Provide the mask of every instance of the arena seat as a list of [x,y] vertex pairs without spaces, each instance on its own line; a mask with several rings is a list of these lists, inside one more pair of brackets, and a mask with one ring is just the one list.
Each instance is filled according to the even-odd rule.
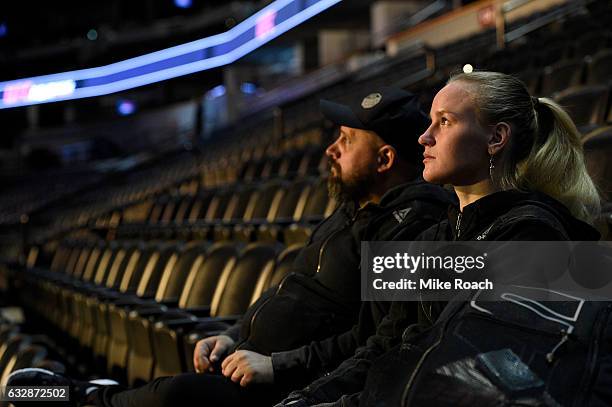
[[201,191],[193,198],[193,202],[184,220],[188,222],[192,223],[200,219],[204,219],[207,213],[208,207],[212,200],[214,195],[214,191]]
[[336,202],[328,197],[327,184],[325,179],[321,179],[312,189],[309,194],[299,221],[290,225],[283,233],[285,244],[290,245],[297,243],[305,243],[309,238],[315,225],[324,218],[332,213],[336,206]]
[[554,98],[558,103],[566,109],[574,121],[579,130],[584,134],[601,124],[602,124],[607,106],[608,96],[608,87],[603,85],[593,85],[589,86],[580,86],[569,88],[555,95]]
[[214,224],[212,235],[214,241],[222,241],[231,239],[234,225],[245,220],[246,209],[253,195],[257,193],[257,189],[256,185],[251,184],[239,187],[232,195],[229,201],[221,219]]
[[269,214],[267,221],[258,226],[256,233],[256,241],[279,241],[283,240],[282,232],[290,223],[300,221],[309,194],[313,187],[316,181],[314,178],[304,178],[295,180],[287,187],[284,193],[279,199],[278,205],[270,210],[275,210],[275,213]]
[[587,33],[582,35],[576,40],[574,42],[573,47],[573,51],[575,56],[590,56],[596,54],[600,50],[606,47],[609,43],[609,33],[600,29],[596,29]]
[[[269,289],[279,286],[284,278],[291,272],[293,263],[303,246],[302,244],[296,244],[286,248],[278,255],[274,269],[262,274],[259,279],[257,285],[262,286],[259,291],[264,292]],[[185,359],[184,364],[186,371],[194,371],[193,360],[192,356],[195,348],[195,344],[202,338],[219,334],[230,325],[216,324],[212,326],[209,322],[205,322],[194,325],[196,326],[184,338],[184,349],[183,354]]]
[[539,94],[544,96],[548,96],[572,86],[578,85],[581,83],[581,79],[583,67],[582,61],[578,60],[572,61],[563,61],[547,67],[543,71],[541,86]]
[[184,284],[174,284],[161,293],[171,298],[178,294],[177,306],[173,308],[174,300],[160,301],[158,306],[136,308],[130,312],[128,322],[129,330],[128,343],[130,347],[127,364],[127,378],[130,383],[134,383],[139,380],[147,380],[152,374],[151,369],[155,362],[151,337],[152,326],[156,320],[164,316],[168,319],[178,312],[182,316],[181,311],[198,314],[203,310],[205,315],[208,315],[210,307],[219,279],[226,268],[233,266],[239,254],[240,245],[230,242],[221,242],[208,247],[204,253],[199,251],[205,247],[200,245],[194,246],[194,252],[188,255],[197,254],[187,271]]
[[47,358],[48,353],[46,348],[40,345],[34,344],[24,345],[18,352],[16,352],[13,356],[5,368],[4,374],[7,375],[16,370],[32,366],[41,362]]
[[180,204],[180,197],[176,196],[170,196],[159,219],[159,223],[164,224],[168,224],[174,220],[177,211]]
[[605,49],[593,55],[588,65],[588,72],[587,83],[592,84],[599,84],[603,85],[608,84],[612,84],[612,49]]
[[189,274],[194,267],[198,267],[203,260],[209,247],[209,243],[191,242],[184,250],[174,264],[168,263],[165,268],[160,282],[157,288],[154,299],[146,302],[142,301],[132,306],[126,320],[123,314],[119,315],[125,319],[124,323],[128,349],[127,372],[127,378],[130,385],[134,384],[138,377],[145,379],[149,377],[153,367],[149,327],[150,327],[150,318],[158,312],[162,312],[169,307],[178,306],[179,295],[185,284]]
[[544,94],[540,90],[541,73],[540,69],[533,68],[529,68],[518,72],[515,76],[521,80],[525,85],[530,93],[530,94],[535,95],[539,95]]
[[[246,308],[260,296],[263,286],[256,286],[260,276],[274,267],[276,257],[282,247],[279,243],[272,243],[255,242],[246,246],[240,253],[234,264],[228,263],[220,277],[211,301],[210,307],[203,308],[204,313],[211,316],[199,318],[195,315],[183,312],[170,313],[160,319],[153,327],[153,345],[155,362],[154,378],[162,375],[175,374],[185,370],[183,350],[183,337],[185,333],[199,323],[233,323]],[[186,303],[199,300],[192,297],[193,293],[185,293],[187,298]]]
[[274,222],[279,203],[285,194],[289,184],[287,181],[278,179],[269,181],[257,188],[251,196],[245,211],[242,222],[237,223],[234,227],[232,234],[235,240],[239,240],[247,243],[253,241],[255,231],[259,225],[269,222]]
[[0,386],[6,386],[6,378],[11,372],[15,362],[14,356],[22,349],[31,343],[31,339],[30,336],[19,333],[9,337],[2,345],[0,348]]
[[105,301],[105,307],[100,308],[102,312],[106,311],[110,335],[107,357],[109,371],[113,372],[117,368],[124,370],[128,351],[127,322],[128,314],[132,307],[143,303],[142,300],[153,297],[165,269],[174,267],[180,254],[181,248],[174,244],[149,243],[149,247],[144,250],[142,258],[138,265],[134,268],[132,275],[125,275],[120,288],[121,295]]

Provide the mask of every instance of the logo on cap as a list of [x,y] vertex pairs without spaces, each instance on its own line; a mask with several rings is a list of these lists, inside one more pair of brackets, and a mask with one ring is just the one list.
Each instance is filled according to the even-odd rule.
[[382,95],[379,93],[371,93],[363,99],[361,103],[361,107],[365,109],[369,109],[375,107],[382,99]]

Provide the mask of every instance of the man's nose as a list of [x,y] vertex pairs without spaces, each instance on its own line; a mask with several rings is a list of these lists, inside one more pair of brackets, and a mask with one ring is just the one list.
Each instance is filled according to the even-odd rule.
[[337,143],[335,142],[328,146],[325,152],[327,156],[333,159],[337,159],[339,155],[339,150],[337,147]]

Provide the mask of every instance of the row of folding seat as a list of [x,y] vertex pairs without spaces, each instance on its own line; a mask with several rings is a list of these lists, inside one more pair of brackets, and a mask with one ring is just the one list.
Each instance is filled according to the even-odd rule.
[[557,92],[561,91],[574,86],[585,85],[599,85],[606,84],[611,80],[612,58],[612,48],[605,48],[600,50],[592,56],[588,56],[582,59],[575,59],[558,61],[551,65],[542,68],[525,71],[520,75],[532,93],[544,96],[550,96]]
[[199,157],[180,155],[181,159],[175,159],[161,166],[154,166],[129,175],[130,181],[123,185],[106,187],[79,197],[79,208],[76,212],[73,207],[63,208],[50,213],[51,225],[45,228],[49,230],[48,235],[56,234],[60,231],[93,223],[96,227],[105,228],[115,227],[121,219],[123,208],[131,206],[136,202],[148,201],[150,197],[166,192],[195,195],[203,187],[209,189],[230,184],[244,179],[259,180],[276,177],[289,178],[310,175],[318,175],[324,164],[321,148],[321,133],[316,127],[282,139],[254,142],[246,146],[242,143],[239,147],[222,145],[211,149],[204,155]]
[[[612,122],[612,112],[610,108],[610,87],[612,83],[612,48],[593,50],[595,53],[580,59],[558,60],[553,64],[543,68],[538,66],[520,70],[516,75],[524,82],[532,94],[547,97],[551,97],[567,109],[580,131],[584,134],[607,122]],[[497,69],[507,73],[515,73],[513,66],[503,64]],[[512,53],[528,52],[524,47],[520,47]],[[485,61],[484,66],[490,68]]]
[[[195,238],[216,241],[234,239],[247,242],[258,240],[277,240],[290,243],[307,240],[311,226],[330,214],[336,206],[336,202],[328,196],[325,179],[303,178],[289,182],[285,180],[274,180],[260,184],[244,185],[203,192],[196,196],[162,196],[154,203],[149,200],[147,208],[141,204],[140,209],[143,222],[127,223],[122,225],[122,232],[130,236],[130,230],[143,230],[142,225],[160,225],[159,232],[170,232],[164,237],[171,238],[173,227],[191,225],[190,235],[181,235],[183,239]],[[135,219],[131,214],[125,218]]]
[[[232,153],[231,151],[203,167],[201,173],[201,185],[206,188],[213,188],[239,182],[250,182],[264,180],[277,177],[284,178],[303,177],[309,175],[318,175],[325,162],[322,148],[326,145],[318,131],[319,137],[311,137],[312,143],[296,149],[287,149],[279,146],[277,151],[269,151],[273,148],[255,150],[245,153],[240,150]],[[282,145],[282,140],[278,140],[278,144]]]
[[72,343],[79,346],[96,364],[118,379],[126,379],[131,384],[162,375],[178,373],[187,369],[190,356],[185,354],[182,334],[199,322],[205,322],[217,329],[234,320],[266,289],[277,284],[287,272],[299,246],[286,248],[278,243],[257,242],[246,245],[238,242],[205,243],[149,242],[121,241],[115,242],[87,242],[66,240],[58,249],[48,270],[34,269],[24,275],[23,303],[31,311],[42,317],[61,335],[69,335]]

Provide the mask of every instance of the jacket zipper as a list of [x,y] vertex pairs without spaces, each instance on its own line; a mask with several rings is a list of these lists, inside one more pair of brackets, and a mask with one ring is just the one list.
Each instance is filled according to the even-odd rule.
[[343,231],[348,227],[354,224],[355,221],[361,210],[361,208],[356,211],[356,212],[349,222],[346,223],[343,228],[337,230],[331,233],[325,240],[321,246],[319,252],[318,260],[317,265],[316,272],[315,274],[319,272],[321,268],[321,263],[324,250],[331,239],[333,237],[337,234]]
[[[236,348],[237,350],[241,346],[247,341],[251,334],[253,329],[254,323],[261,309],[275,296],[279,293],[284,284],[287,279],[292,273],[283,278],[276,291],[274,295],[272,295],[263,302],[255,311],[252,316],[249,325],[249,334]],[[325,240],[321,246],[319,254],[316,272],[317,274],[320,270],[321,266],[321,261],[324,249],[327,244],[331,238],[348,227],[353,224],[359,212],[359,209],[353,217],[350,222],[347,222],[342,229],[337,230],[331,233]]]
[[455,239],[453,240],[457,240],[460,238],[461,230],[461,226],[462,214],[460,211],[457,218],[457,222],[455,228]]
[[253,329],[254,322],[257,316],[260,311],[273,297],[279,293],[285,282],[292,273],[290,273],[281,280],[274,295],[269,296],[264,302],[260,304],[251,317],[249,324],[249,334],[237,345],[236,350],[240,349],[240,348],[249,338]]
[[436,342],[426,349],[416,365],[404,390],[402,393],[401,406],[406,407],[407,400],[410,394],[410,391],[413,385],[417,375],[426,358],[433,350],[439,346],[450,323],[452,319],[456,314],[460,312],[463,307],[459,307],[453,314],[449,316],[444,325]]

